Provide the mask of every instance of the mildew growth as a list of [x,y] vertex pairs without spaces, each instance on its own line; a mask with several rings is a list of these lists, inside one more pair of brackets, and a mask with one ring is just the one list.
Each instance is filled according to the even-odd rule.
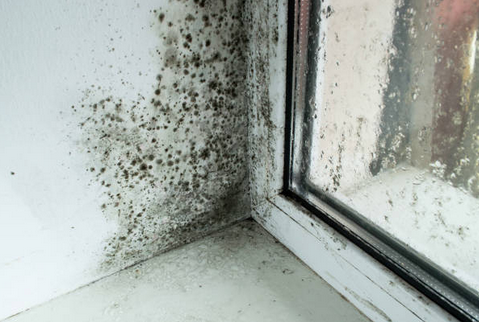
[[248,86],[245,93],[247,102],[250,125],[249,163],[252,201],[253,207],[257,205],[266,198],[270,180],[270,171],[278,166],[275,162],[274,157],[275,153],[274,138],[280,135],[272,116],[273,104],[270,96],[271,74],[270,62],[275,55],[277,50],[287,50],[278,44],[279,38],[278,13],[278,1],[247,1],[244,16],[249,42],[247,61],[248,66],[247,77]]
[[121,98],[108,96],[93,102],[88,99],[72,109],[82,133],[80,149],[86,149],[91,161],[85,169],[92,178],[92,184],[100,186],[103,201],[101,209],[105,216],[118,221],[119,231],[106,242],[105,251],[107,257],[104,268],[128,265],[162,251],[191,240],[249,215],[247,156],[247,112],[243,97],[245,73],[245,58],[243,54],[246,43],[242,21],[242,1],[195,1],[170,1],[169,5],[152,12],[154,22],[151,27],[158,35],[158,46],[154,55],[158,57],[158,75],[151,81],[154,85],[148,98],[139,95],[137,101],[126,101]]

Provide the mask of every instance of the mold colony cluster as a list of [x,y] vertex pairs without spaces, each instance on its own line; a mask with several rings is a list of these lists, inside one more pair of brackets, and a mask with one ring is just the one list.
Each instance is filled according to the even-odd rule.
[[[272,74],[270,67],[270,62],[283,52],[287,52],[285,48],[278,46],[279,34],[278,29],[278,1],[256,1],[248,0],[243,15],[248,42],[247,54],[248,69],[246,77],[248,86],[246,88],[245,93],[249,119],[249,170],[251,197],[251,201],[253,208],[260,204],[268,195],[271,183],[276,179],[274,174],[269,174],[278,167],[273,156],[277,155],[275,151],[276,147],[273,142],[283,135],[283,129],[277,126],[277,123],[272,114],[274,101],[284,103],[284,90],[279,95],[275,95],[270,92],[270,85],[277,82],[281,85],[281,81],[285,79],[284,70],[275,73],[280,74],[281,80],[270,78]],[[284,63],[280,59],[279,64]]]
[[108,260],[104,263],[106,267],[129,264],[193,239],[248,215],[248,176],[246,164],[247,114],[243,97],[245,73],[245,59],[243,55],[245,40],[241,19],[242,3],[235,1],[173,1],[172,5],[152,12],[155,16],[154,30],[160,35],[156,53],[159,63],[155,84],[149,99],[141,96],[134,102],[112,97],[93,102],[87,100],[72,108],[81,129],[82,136],[80,148],[88,153],[91,161],[87,169],[92,177],[92,184],[102,186],[102,211],[109,219],[118,221],[119,230],[107,243],[105,250]]

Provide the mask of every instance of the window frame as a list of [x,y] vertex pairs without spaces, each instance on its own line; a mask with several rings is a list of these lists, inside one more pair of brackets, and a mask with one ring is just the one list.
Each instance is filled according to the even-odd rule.
[[[283,183],[282,196],[304,208],[321,221],[339,233],[427,297],[461,321],[479,321],[479,298],[466,286],[401,242],[391,237],[384,231],[364,219],[352,209],[328,196],[317,191],[313,185],[295,174],[295,161],[294,156],[298,154],[297,148],[294,144],[296,138],[295,131],[299,126],[303,127],[310,113],[307,102],[307,79],[301,71],[306,63],[314,61],[314,56],[318,51],[319,23],[308,24],[309,21],[315,22],[320,21],[319,16],[325,2],[310,0],[288,0],[286,87],[285,128]],[[303,160],[307,158],[308,148],[303,142],[311,142],[310,138],[305,139],[303,135],[309,135],[301,130],[300,143],[301,156],[299,163],[304,167]],[[300,39],[299,26],[305,22],[308,26],[308,34],[304,51],[304,39]],[[313,38],[309,32],[309,27],[313,28]]]

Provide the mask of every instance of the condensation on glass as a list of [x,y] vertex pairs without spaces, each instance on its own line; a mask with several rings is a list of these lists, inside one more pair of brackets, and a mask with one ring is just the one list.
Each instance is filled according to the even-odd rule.
[[[462,282],[479,294],[479,83],[478,56],[479,2],[471,0],[416,1],[412,0],[341,0],[322,3],[317,38],[318,44],[314,62],[299,62],[297,70],[303,73],[313,73],[314,86],[298,78],[296,87],[312,110],[308,116],[313,122],[295,120],[294,133],[303,133],[304,137],[293,146],[293,176],[301,176],[322,193],[343,203]],[[312,31],[300,29],[297,41],[301,52],[302,39]],[[293,184],[293,190],[301,188]]]

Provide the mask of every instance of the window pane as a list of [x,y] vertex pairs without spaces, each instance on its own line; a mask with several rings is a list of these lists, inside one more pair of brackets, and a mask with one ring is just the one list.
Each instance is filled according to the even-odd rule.
[[470,0],[416,1],[376,0],[340,0],[322,8],[322,17],[317,38],[319,43],[316,64],[307,68],[315,68],[313,92],[308,94],[308,84],[298,83],[299,92],[304,91],[306,105],[313,109],[311,115],[312,123],[305,122],[310,137],[302,140],[309,149],[306,158],[300,147],[293,147],[294,154],[303,153],[304,163],[295,163],[296,172],[319,191],[344,203],[381,228],[430,260],[477,292],[479,288],[479,73],[476,55],[479,20],[479,2]]

